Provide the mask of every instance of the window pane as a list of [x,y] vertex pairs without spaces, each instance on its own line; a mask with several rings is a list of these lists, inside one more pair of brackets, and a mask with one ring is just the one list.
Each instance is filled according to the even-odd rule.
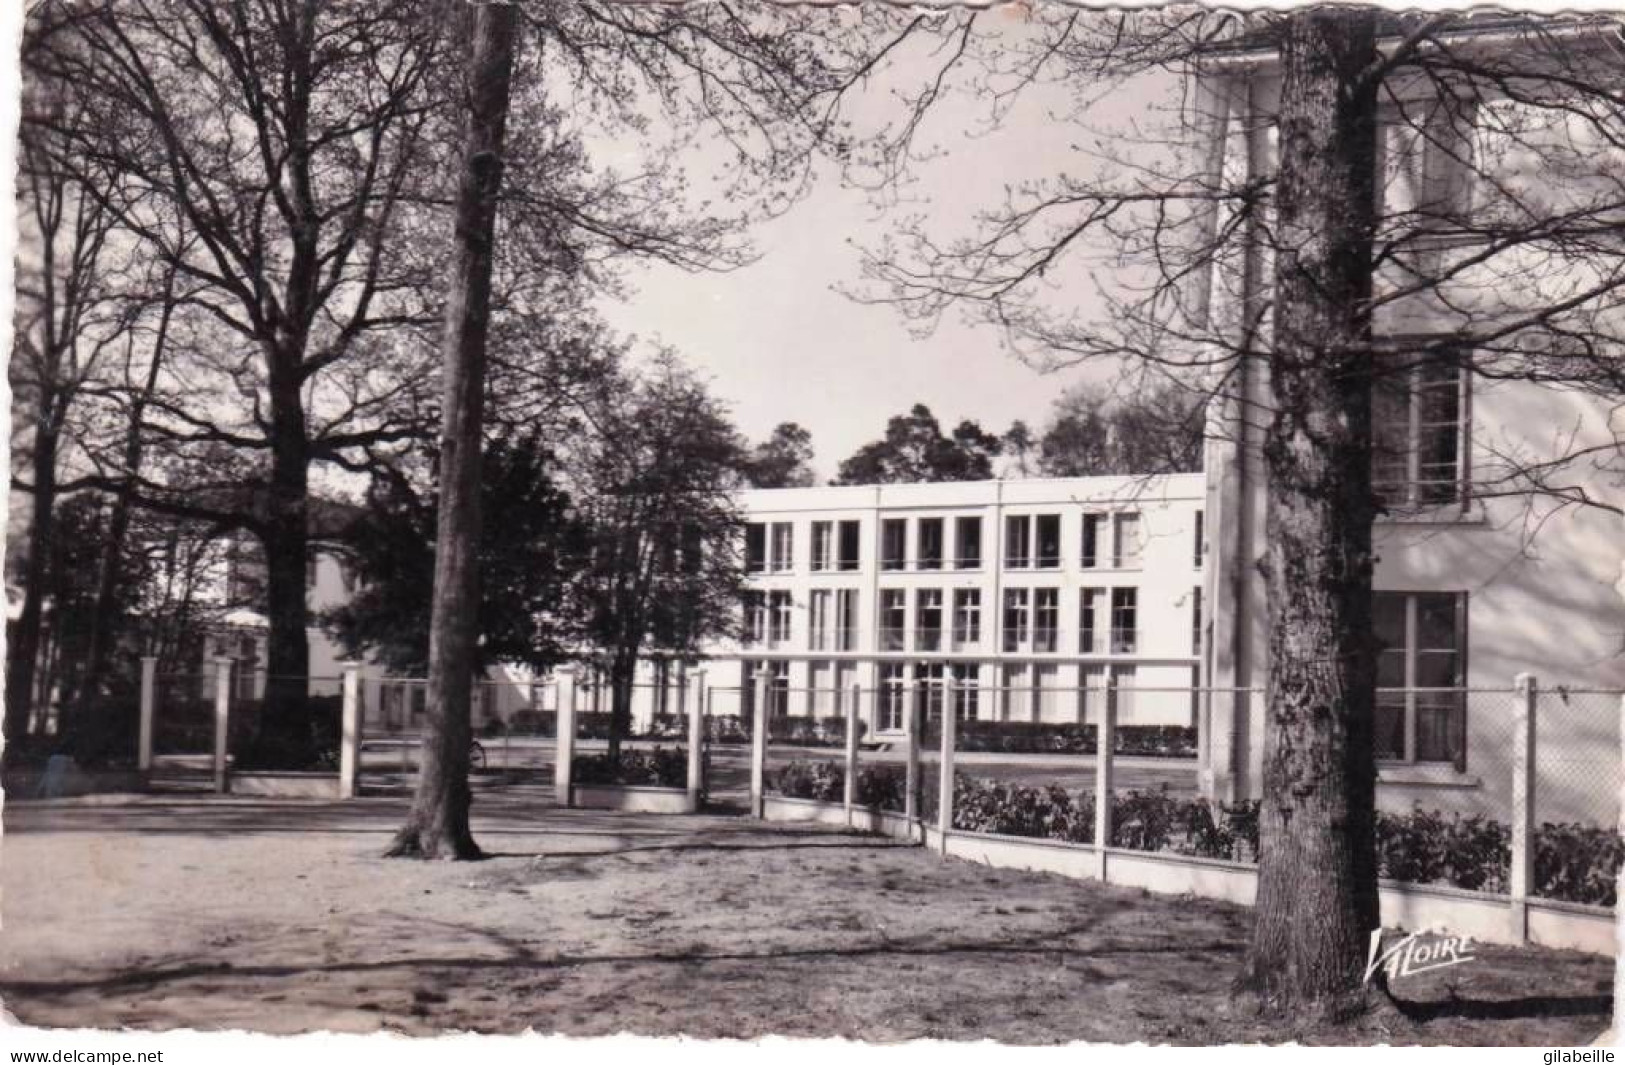
[[1381,648],[1403,650],[1406,640],[1406,596],[1402,593],[1379,593],[1373,594],[1373,625],[1378,643]]
[[1405,707],[1402,695],[1396,699],[1388,700],[1379,699],[1376,707],[1375,728],[1375,757],[1384,760],[1400,760],[1404,758],[1404,721]]
[[1418,648],[1422,650],[1437,650],[1456,651],[1459,645],[1457,635],[1457,596],[1449,594],[1418,594],[1416,598],[1418,621]]

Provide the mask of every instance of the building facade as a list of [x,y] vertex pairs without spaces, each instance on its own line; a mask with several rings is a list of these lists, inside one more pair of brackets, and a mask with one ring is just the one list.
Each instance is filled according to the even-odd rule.
[[1118,704],[1124,723],[1189,725],[1202,626],[1203,477],[1193,474],[1142,478],[1043,479],[748,491],[742,500],[748,519],[744,554],[749,580],[741,642],[709,649],[706,664],[711,713],[750,713],[755,675],[766,670],[772,713],[820,718],[858,714],[871,734],[899,734],[909,699],[925,699],[924,714],[940,713],[945,679],[953,678],[959,719],[1059,722],[1092,720],[1091,704],[1110,680],[1139,692]]
[[[1618,403],[1585,390],[1479,371],[1517,345],[1503,340],[1495,357],[1443,344],[1546,298],[1539,286],[1567,282],[1552,270],[1520,269],[1515,252],[1496,258],[1470,235],[1434,240],[1406,226],[1483,213],[1506,191],[1542,180],[1504,132],[1529,126],[1490,85],[1476,103],[1417,133],[1435,83],[1419,78],[1391,87],[1380,115],[1376,178],[1389,256],[1376,276],[1375,343],[1407,358],[1407,368],[1381,376],[1373,396],[1374,486],[1387,510],[1374,528],[1379,687],[1376,725],[1380,805],[1502,813],[1509,798],[1514,678],[1527,673],[1561,698],[1543,703],[1542,750],[1571,776],[1546,782],[1542,817],[1598,819],[1619,787],[1620,705],[1615,691],[1625,687],[1625,478],[1620,474],[1625,415]],[[1266,678],[1268,605],[1258,567],[1267,547],[1261,433],[1271,403],[1265,359],[1241,357],[1230,367],[1231,391],[1208,409],[1213,420],[1205,462],[1212,553],[1205,581],[1212,630],[1202,666],[1217,687],[1261,688]],[[1198,81],[1190,104],[1206,181],[1217,186],[1267,180],[1275,168],[1275,122],[1281,87],[1276,57],[1266,49],[1215,62]],[[1265,718],[1261,700],[1241,698],[1215,706],[1203,725],[1203,786],[1221,798],[1259,795]],[[1261,238],[1207,269],[1198,286],[1205,324],[1233,352],[1246,348],[1247,309],[1268,304],[1272,251]],[[1461,41],[1462,49],[1518,47],[1515,30]],[[1406,253],[1428,264],[1438,284],[1417,287]]]

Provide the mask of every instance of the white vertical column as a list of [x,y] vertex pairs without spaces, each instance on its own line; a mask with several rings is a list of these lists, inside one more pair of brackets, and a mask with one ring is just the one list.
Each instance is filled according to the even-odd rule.
[[555,779],[555,802],[562,807],[569,807],[572,801],[571,791],[576,728],[575,717],[575,697],[576,671],[574,666],[564,666],[555,671],[557,677],[555,690],[556,712],[555,744],[556,750]]
[[906,692],[905,721],[906,738],[905,817],[912,837],[914,823],[919,819],[919,797],[921,769],[920,760],[922,681],[917,675],[911,684],[902,690]]
[[343,665],[342,692],[342,720],[339,759],[340,797],[346,799],[356,797],[359,766],[359,757],[362,735],[360,673],[360,666],[351,662]]
[[157,661],[156,656],[143,656],[141,661],[139,735],[138,740],[138,768],[144,772],[150,770],[152,764],[155,710],[155,677]]
[[1514,681],[1511,819],[1511,846],[1509,888],[1511,931],[1517,942],[1528,942],[1528,899],[1534,887],[1534,830],[1536,783],[1536,703],[1538,688],[1537,680],[1531,673],[1519,673]]
[[700,808],[701,795],[703,790],[703,761],[704,739],[705,669],[697,669],[689,677],[689,684],[684,688],[688,723],[688,745],[687,790],[690,807],[696,811]]
[[754,686],[750,791],[750,815],[761,819],[764,815],[765,774],[768,722],[768,703],[770,672],[764,664],[759,666],[752,680]]
[[957,719],[955,702],[957,697],[957,685],[950,666],[945,677],[943,694],[944,702],[941,717],[938,812],[939,847],[941,855],[946,856],[948,848],[948,840],[952,825],[954,793],[954,760]]
[[228,737],[231,675],[232,660],[223,656],[217,656],[214,660],[216,672],[214,720],[213,770],[214,790],[223,795],[228,789],[227,770]]
[[1104,882],[1107,877],[1107,850],[1112,836],[1113,754],[1117,713],[1117,676],[1108,670],[1107,682],[1097,733],[1097,775],[1094,820],[1094,837],[1096,852],[1096,875]]
[[845,719],[846,726],[845,743],[845,767],[843,787],[843,802],[848,826],[852,825],[858,773],[858,753],[861,689],[860,684],[854,683],[851,694],[851,700]]

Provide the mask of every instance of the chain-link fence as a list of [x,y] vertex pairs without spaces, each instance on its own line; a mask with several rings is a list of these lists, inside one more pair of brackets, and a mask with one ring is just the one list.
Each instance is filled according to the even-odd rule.
[[1536,690],[1534,698],[1535,740],[1533,803],[1534,853],[1532,894],[1541,897],[1606,905],[1615,904],[1615,885],[1625,849],[1620,833],[1622,768],[1620,728],[1625,694],[1617,691],[1577,690],[1556,687]]

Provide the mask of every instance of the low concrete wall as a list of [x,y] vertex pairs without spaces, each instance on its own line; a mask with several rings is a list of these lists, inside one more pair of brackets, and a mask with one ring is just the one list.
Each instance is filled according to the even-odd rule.
[[291,772],[283,771],[233,771],[228,776],[227,792],[236,795],[283,798],[338,799],[343,798],[338,773]]
[[139,793],[147,790],[147,773],[136,769],[82,769],[70,760],[60,763],[54,768],[30,766],[8,769],[4,775],[2,785],[8,800],[69,797],[108,793]]
[[[1448,931],[1487,943],[1518,945],[1508,897],[1441,886],[1384,881],[1379,882],[1380,917],[1385,927]],[[1194,895],[1252,906],[1256,900],[1257,868],[1246,864],[1163,853],[1107,848],[1105,882],[1170,895]],[[948,833],[946,855],[998,867],[1050,873],[1080,879],[1097,879],[1098,855],[1094,845],[957,831]],[[1606,955],[1617,954],[1614,912],[1605,908],[1531,898],[1528,902],[1529,940],[1540,945]],[[928,848],[943,849],[942,835],[935,827],[910,825],[902,815],[856,807],[849,826],[861,831],[923,842]],[[845,809],[837,804],[768,796],[764,816],[771,821],[809,821],[840,826],[849,825]]]
[[663,813],[675,814],[696,812],[696,806],[686,789],[648,786],[596,785],[574,785],[571,790],[571,805],[577,808],[613,810],[624,812]]

